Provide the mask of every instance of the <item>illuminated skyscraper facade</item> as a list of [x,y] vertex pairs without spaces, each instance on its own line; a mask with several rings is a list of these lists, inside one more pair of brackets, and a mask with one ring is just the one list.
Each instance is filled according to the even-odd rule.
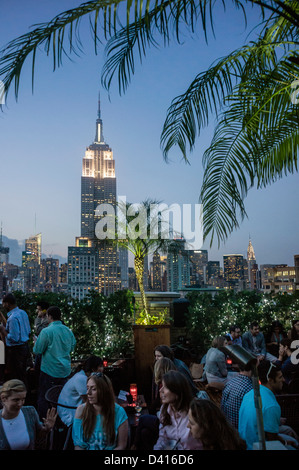
[[228,283],[229,287],[234,288],[240,282],[238,281],[244,280],[244,260],[243,255],[235,254],[231,254],[227,255],[223,255],[224,280]]
[[248,277],[248,288],[251,290],[256,290],[258,286],[258,275],[257,277],[258,270],[258,266],[256,262],[256,259],[254,249],[251,240],[249,240],[249,243],[247,251],[247,257]]
[[[101,217],[97,215],[97,208],[102,204],[108,204],[116,208],[117,191],[116,186],[115,167],[115,163],[112,150],[104,140],[103,129],[103,124],[101,116],[100,98],[98,104],[98,110],[96,124],[96,130],[94,142],[89,146],[86,149],[82,164],[81,191],[81,231],[80,244],[77,240],[76,247],[69,247],[68,276],[69,291],[73,297],[78,297],[77,293],[80,291],[80,297],[85,293],[92,288],[97,291],[106,295],[109,295],[122,287],[121,280],[121,271],[119,257],[119,253],[116,247],[107,241],[98,239],[96,235],[96,226]],[[91,283],[91,279],[87,279],[83,272],[79,272],[80,264],[75,276],[72,273],[72,263],[70,263],[70,258],[74,259],[79,256],[81,251],[83,257],[90,256],[97,262],[96,277],[96,282]],[[76,287],[73,283],[77,279],[81,279],[80,284]],[[126,265],[123,260],[123,253],[122,256],[122,266]],[[84,272],[84,262],[80,267]],[[84,278],[86,282],[84,286]],[[88,254],[86,251],[88,247]]]

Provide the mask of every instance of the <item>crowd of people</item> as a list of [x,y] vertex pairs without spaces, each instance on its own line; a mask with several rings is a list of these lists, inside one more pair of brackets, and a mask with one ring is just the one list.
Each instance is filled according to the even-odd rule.
[[[238,365],[235,370],[229,370],[224,347],[230,344],[239,344],[257,358],[265,438],[270,441],[281,441],[287,449],[298,449],[298,435],[284,420],[275,395],[282,390],[283,384],[292,382],[294,363],[291,359],[295,343],[299,338],[299,321],[294,322],[289,337],[277,323],[273,323],[270,334],[266,339],[255,321],[242,336],[239,326],[233,326],[227,336],[215,338],[203,360],[204,366],[204,381],[219,385],[222,396],[220,405],[214,402],[207,393],[198,388],[187,365],[176,357],[168,345],[157,345],[153,352],[152,402],[148,406],[148,413],[140,416],[132,442],[127,411],[117,401],[111,379],[105,375],[102,358],[91,355],[73,371],[71,364],[71,355],[76,345],[76,340],[71,330],[63,323],[61,309],[40,302],[37,306],[37,314],[32,333],[27,313],[18,307],[14,295],[8,294],[3,298],[2,306],[6,314],[1,313],[0,336],[5,345],[5,367],[1,370],[0,387],[0,450],[38,449],[38,443],[47,441],[49,434],[57,424],[72,433],[69,448],[75,450],[251,450],[259,439],[251,372]],[[26,403],[28,389],[27,370],[30,355],[29,340],[33,332],[33,364],[38,389],[36,407]],[[52,407],[46,393],[55,385],[61,386],[57,407]]]
[[[279,321],[274,321],[271,325],[268,332],[265,335],[260,329],[259,323],[255,321],[250,324],[248,331],[241,334],[241,328],[237,325],[232,325],[227,335],[215,337],[212,342],[211,347],[201,360],[204,365],[204,375],[208,383],[212,383],[216,387],[223,389],[228,382],[234,378],[239,370],[238,363],[232,366],[228,366],[226,354],[222,350],[229,345],[237,345],[241,346],[249,353],[256,358],[258,364],[262,361],[266,360],[280,367],[284,380],[287,385],[291,383],[293,379],[299,377],[299,360],[296,360],[296,352],[299,346],[299,320],[292,321],[292,328],[287,332],[284,331],[283,326]],[[294,360],[291,359],[294,355]]]

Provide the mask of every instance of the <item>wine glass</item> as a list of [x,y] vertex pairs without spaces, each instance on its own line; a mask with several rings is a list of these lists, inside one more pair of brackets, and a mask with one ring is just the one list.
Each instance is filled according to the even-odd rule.
[[136,401],[135,410],[137,419],[138,418],[139,418],[141,414],[142,408],[142,402],[140,398],[138,397]]

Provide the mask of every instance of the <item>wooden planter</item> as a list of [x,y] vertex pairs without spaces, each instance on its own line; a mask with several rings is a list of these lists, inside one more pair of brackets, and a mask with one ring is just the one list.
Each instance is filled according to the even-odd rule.
[[137,380],[138,392],[142,393],[145,397],[149,397],[151,393],[152,376],[153,372],[154,358],[154,350],[156,346],[162,344],[170,346],[170,325],[134,325],[133,328],[134,334],[135,360],[136,380]]

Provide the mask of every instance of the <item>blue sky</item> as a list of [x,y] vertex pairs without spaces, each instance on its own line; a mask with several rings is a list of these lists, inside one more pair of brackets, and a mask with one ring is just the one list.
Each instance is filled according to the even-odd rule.
[[[94,140],[98,93],[101,90],[102,114],[105,140],[113,149],[116,166],[118,195],[125,195],[130,202],[140,202],[148,197],[161,200],[168,204],[198,204],[202,172],[201,158],[211,139],[213,124],[200,136],[188,166],[182,161],[178,149],[170,153],[170,163],[164,163],[160,146],[160,134],[168,106],[173,98],[184,91],[197,73],[206,69],[215,60],[244,44],[251,29],[259,20],[256,9],[249,10],[247,30],[241,13],[229,7],[225,14],[219,2],[215,17],[216,39],[211,36],[207,46],[200,30],[196,37],[186,37],[183,45],[171,44],[168,48],[150,49],[141,66],[137,65],[135,75],[125,95],[119,96],[116,86],[112,88],[110,96],[100,86],[100,75],[103,62],[103,47],[95,57],[87,21],[82,22],[81,35],[85,51],[80,57],[72,56],[73,62],[65,57],[62,67],[53,72],[52,56],[46,57],[42,50],[37,56],[34,93],[31,92],[31,59],[26,65],[22,74],[18,103],[11,92],[4,113],[0,114],[0,156],[1,160],[0,215],[4,235],[10,238],[23,240],[36,232],[42,232],[43,252],[47,255],[67,257],[67,247],[74,244],[75,237],[80,235],[80,184],[82,159],[86,148]],[[299,253],[298,232],[298,173],[284,178],[264,190],[251,190],[246,200],[248,217],[219,250],[217,244],[209,250],[209,260],[222,260],[223,254],[242,253],[245,257],[250,234],[258,263],[286,263],[293,266],[293,255]],[[0,34],[0,47],[28,30],[34,24],[49,20],[57,14],[80,4],[74,0],[0,0],[1,25]]]

